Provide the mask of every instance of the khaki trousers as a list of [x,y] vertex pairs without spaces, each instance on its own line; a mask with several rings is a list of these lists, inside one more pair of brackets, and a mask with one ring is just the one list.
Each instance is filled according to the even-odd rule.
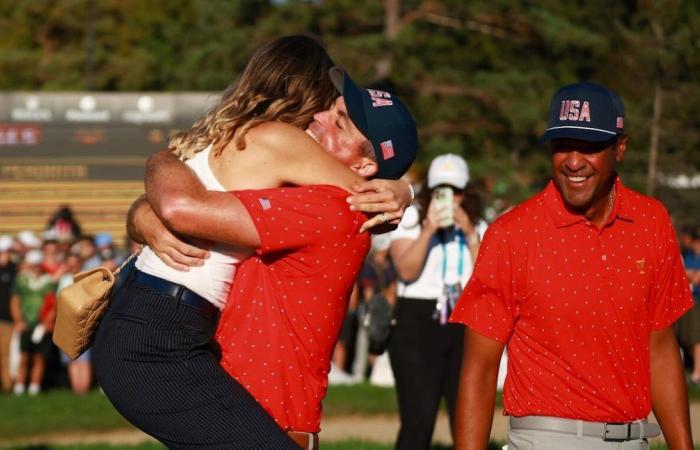
[[1,387],[4,392],[9,392],[12,388],[12,381],[10,377],[9,368],[10,344],[14,326],[12,322],[0,321],[0,375]]
[[637,440],[618,442],[607,442],[599,438],[583,436],[579,438],[575,435],[555,432],[531,430],[516,430],[508,429],[508,450],[649,450],[649,443],[645,440]]

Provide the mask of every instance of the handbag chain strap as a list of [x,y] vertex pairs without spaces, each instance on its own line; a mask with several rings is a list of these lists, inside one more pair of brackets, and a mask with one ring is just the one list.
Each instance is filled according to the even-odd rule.
[[118,275],[125,266],[134,258],[138,256],[141,252],[143,248],[143,246],[141,246],[135,251],[118,267],[114,270],[113,275]]

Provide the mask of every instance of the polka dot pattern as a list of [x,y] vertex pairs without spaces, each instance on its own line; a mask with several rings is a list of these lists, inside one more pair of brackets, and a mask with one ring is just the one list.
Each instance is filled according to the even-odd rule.
[[450,320],[465,324],[479,333],[507,344],[509,359],[504,395],[505,410],[513,416],[540,415],[595,421],[624,422],[647,417],[651,408],[649,372],[649,338],[651,331],[667,327],[693,306],[671,223],[665,208],[657,201],[627,189],[617,180],[615,202],[612,213],[603,227],[599,228],[566,210],[559,192],[551,182],[545,190],[498,219],[488,230],[481,247],[474,272]]
[[331,354],[343,322],[353,284],[370,246],[368,233],[357,233],[366,216],[349,210],[346,201],[347,191],[331,186],[307,186],[256,191],[241,191],[235,193],[249,211],[261,238],[261,245],[257,255],[242,262],[238,267],[226,307],[222,313],[216,338],[222,348],[222,366],[250,392],[283,429],[318,433],[320,428],[321,402],[326,393]]

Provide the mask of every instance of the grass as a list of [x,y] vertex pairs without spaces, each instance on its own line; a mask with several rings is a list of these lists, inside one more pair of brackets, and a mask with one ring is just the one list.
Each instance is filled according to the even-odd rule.
[[[82,396],[77,396],[68,390],[49,390],[36,397],[0,395],[0,437],[8,439],[45,433],[60,432],[92,431],[96,432],[131,428],[130,424],[119,415],[105,396],[96,390]],[[357,414],[368,415],[397,414],[396,392],[391,388],[382,388],[364,384],[350,386],[332,386],[324,403],[324,416]]]
[[323,416],[346,415],[358,414],[367,415],[398,414],[398,408],[395,389],[373,386],[367,383],[361,383],[363,384],[331,386],[323,403]]
[[[9,440],[58,433],[99,432],[131,428],[130,424],[117,413],[104,395],[95,390],[84,396],[77,396],[67,390],[49,390],[36,397],[0,395],[0,438]],[[390,415],[397,414],[397,403],[394,389],[377,387],[366,384],[346,386],[332,386],[324,402],[324,417],[345,415]],[[62,446],[21,446],[12,448],[19,450],[95,450],[99,449],[114,450],[160,450],[164,448],[158,444],[147,443],[137,446],[110,446],[105,444]],[[324,443],[324,450],[389,450],[391,446],[381,444],[353,441],[346,441],[337,443]],[[689,397],[691,401],[700,401],[700,387],[689,386]],[[667,448],[662,445],[654,445],[651,449],[660,450]],[[491,449],[500,449],[500,444],[492,443]],[[447,450],[447,447],[434,447],[434,450]]]
[[[145,443],[134,446],[113,446],[105,444],[80,445],[64,446],[33,446],[11,447],[6,450],[162,450],[166,447],[156,443]],[[323,450],[393,450],[392,445],[353,440],[328,443],[322,443]],[[432,450],[451,450],[453,447],[437,446],[433,446]],[[493,443],[489,446],[488,450],[500,450],[501,445]]]
[[[337,415],[350,415],[354,414],[369,415],[398,414],[398,408],[396,394],[394,388],[388,388],[373,386],[367,383],[361,383],[363,384],[331,386],[325,399],[323,405],[324,416],[327,417]],[[502,396],[500,391],[497,396],[496,403],[498,407],[502,406]],[[700,389],[697,394],[700,398]]]
[[[105,444],[80,445],[66,446],[34,446],[12,447],[6,450],[162,450],[166,448],[160,444],[152,443],[145,443],[134,446],[113,446]],[[323,444],[323,450],[393,450],[393,445],[352,440]],[[500,450],[503,444],[499,443],[491,442],[487,450]],[[655,444],[651,446],[651,450],[667,450],[668,448],[662,444]],[[451,447],[437,445],[432,447],[432,450],[451,450]],[[695,450],[700,450],[696,445]]]
[[0,435],[4,438],[13,438],[25,436],[33,436],[44,433],[88,430],[97,432],[110,430],[130,428],[132,426],[120,416],[106,398],[97,390],[83,396],[77,396],[68,390],[52,390],[35,397],[22,396],[18,397],[5,395],[0,397]]

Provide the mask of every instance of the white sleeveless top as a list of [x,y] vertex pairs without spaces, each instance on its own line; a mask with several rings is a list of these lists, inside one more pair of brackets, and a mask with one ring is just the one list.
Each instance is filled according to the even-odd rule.
[[[236,264],[252,254],[221,244],[216,244],[210,251],[210,256],[201,267],[192,267],[186,272],[173,269],[160,260],[153,250],[145,246],[136,261],[136,268],[141,271],[184,286],[205,298],[220,309],[224,308],[236,268]],[[185,162],[195,172],[203,184],[208,190],[217,191],[227,191],[216,178],[210,168],[208,161],[211,145]],[[202,244],[192,241],[193,245],[202,247]]]

